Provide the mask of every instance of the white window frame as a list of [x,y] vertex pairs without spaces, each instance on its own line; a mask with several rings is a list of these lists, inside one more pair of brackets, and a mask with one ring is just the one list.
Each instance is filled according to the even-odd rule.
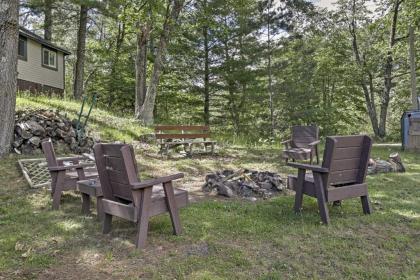
[[[57,52],[49,48],[43,47],[42,50],[42,66],[43,66],[50,69],[57,70],[58,59],[57,56]],[[47,52],[48,54],[48,64],[45,64],[44,61],[45,53]],[[54,64],[51,64],[51,61],[54,61]],[[51,60],[52,59],[54,60]]]

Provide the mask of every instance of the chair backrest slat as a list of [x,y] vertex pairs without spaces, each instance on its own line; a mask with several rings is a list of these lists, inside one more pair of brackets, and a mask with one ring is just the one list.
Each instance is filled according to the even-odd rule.
[[357,147],[353,147],[341,148],[337,148],[335,152],[334,159],[335,160],[354,158],[356,158],[360,155],[362,148],[361,146]]
[[336,171],[329,174],[329,184],[334,185],[338,185],[356,183],[357,181],[357,176],[359,172],[359,168],[355,168],[357,169],[352,169]]
[[363,135],[358,135],[354,136],[341,136],[327,137],[324,153],[323,167],[328,168],[330,171],[327,181],[327,185],[339,185],[357,183],[363,183],[365,180],[368,161],[369,160],[372,141],[370,137]]
[[353,158],[339,159],[334,160],[334,165],[331,166],[330,169],[331,172],[345,170],[358,169],[360,165],[360,159],[356,157],[357,158]]
[[95,159],[102,188],[103,193],[105,198],[113,200],[123,199],[129,201],[133,200],[130,184],[139,181],[137,176],[138,170],[133,149],[130,145],[122,144],[95,144],[94,149]]
[[291,130],[292,130],[292,146],[296,148],[307,148],[308,144],[317,140],[318,140],[318,138],[319,130],[317,126],[293,126]]
[[122,158],[118,157],[107,156],[105,159],[106,161],[106,166],[109,166],[113,168],[111,169],[118,171],[122,171],[124,167]]
[[42,142],[42,149],[47,161],[47,165],[50,167],[57,166],[58,164],[53,146],[50,138],[49,140]]

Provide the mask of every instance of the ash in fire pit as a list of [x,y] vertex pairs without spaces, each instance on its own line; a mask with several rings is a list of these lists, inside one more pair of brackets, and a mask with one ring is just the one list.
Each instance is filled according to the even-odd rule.
[[253,200],[260,198],[267,199],[277,194],[285,189],[286,187],[282,178],[276,173],[265,171],[261,172],[253,170],[242,169],[237,171],[229,170],[218,171],[215,173],[208,174],[205,179],[206,181],[202,188],[204,192],[210,192],[215,191],[218,195],[222,195],[228,197],[244,197]]

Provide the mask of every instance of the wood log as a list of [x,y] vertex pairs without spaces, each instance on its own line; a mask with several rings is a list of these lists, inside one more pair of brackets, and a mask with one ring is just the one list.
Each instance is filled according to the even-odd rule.
[[403,164],[400,156],[399,153],[391,153],[389,157],[389,161],[395,164],[396,166],[396,172],[405,172],[406,170],[404,165]]
[[221,180],[220,181],[220,182],[224,182],[238,176],[242,175],[244,173],[244,169],[241,169],[237,171],[232,174],[225,177]]

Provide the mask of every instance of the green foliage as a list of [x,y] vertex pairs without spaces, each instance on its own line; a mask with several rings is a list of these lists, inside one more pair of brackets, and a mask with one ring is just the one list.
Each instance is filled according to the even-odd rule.
[[[164,62],[163,74],[160,80],[154,113],[156,123],[187,124],[199,124],[206,121],[205,98],[207,91],[209,99],[209,122],[222,135],[229,135],[237,139],[248,138],[247,142],[257,142],[261,139],[283,138],[292,124],[319,124],[322,135],[361,133],[372,133],[371,123],[367,114],[366,103],[360,83],[368,70],[373,76],[372,88],[377,99],[377,108],[384,88],[384,59],[388,51],[389,31],[392,17],[389,11],[394,1],[376,1],[374,6],[362,0],[356,0],[357,37],[365,64],[360,68],[355,62],[348,22],[351,17],[351,1],[338,1],[337,10],[329,11],[315,8],[311,1],[229,0],[195,0],[187,1],[171,37]],[[135,102],[135,82],[136,36],[141,25],[150,24],[152,28],[148,48],[147,72],[150,79],[155,52],[163,24],[167,1],[127,0],[90,2],[85,71],[85,94],[99,93],[98,106],[122,115],[133,114]],[[397,26],[398,43],[392,50],[394,64],[392,89],[387,122],[388,140],[399,141],[399,119],[402,113],[410,107],[407,42],[405,36],[409,25],[417,26],[416,0],[407,0],[402,3]],[[76,44],[78,1],[53,1],[53,39],[74,52]],[[67,59],[66,84],[67,96],[71,96],[74,55]],[[39,17],[43,1],[29,1],[25,8]],[[38,19],[26,22],[38,29],[42,27]],[[274,136],[271,132],[270,106],[273,108]],[[270,105],[270,74],[271,72],[273,99]],[[415,44],[418,51],[420,44],[418,39]]]

